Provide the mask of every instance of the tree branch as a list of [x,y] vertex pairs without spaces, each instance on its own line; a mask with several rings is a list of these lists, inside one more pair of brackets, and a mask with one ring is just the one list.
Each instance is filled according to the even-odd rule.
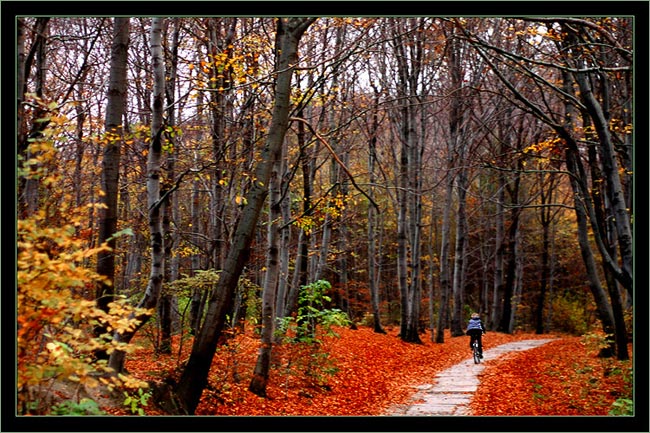
[[297,117],[290,117],[288,120],[301,122],[307,126],[312,134],[326,147],[340,167],[345,171],[354,187],[363,195],[365,196],[377,211],[380,211],[379,207],[376,203],[355,181],[354,177],[329,144],[321,135],[316,132],[310,123],[305,119]]

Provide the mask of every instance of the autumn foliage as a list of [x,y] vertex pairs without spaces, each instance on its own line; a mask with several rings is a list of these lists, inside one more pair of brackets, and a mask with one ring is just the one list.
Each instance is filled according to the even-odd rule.
[[[115,375],[106,365],[106,361],[95,359],[96,351],[110,352],[116,349],[133,352],[137,347],[112,341],[112,332],[119,332],[134,326],[134,320],[128,316],[134,310],[123,298],[110,303],[108,313],[97,308],[95,301],[88,299],[96,284],[103,280],[88,265],[97,253],[108,248],[104,245],[94,248],[87,248],[80,222],[87,209],[73,207],[71,198],[63,196],[58,206],[44,207],[28,217],[17,222],[17,411],[23,414],[47,414],[54,402],[54,391],[65,382],[78,390],[102,386],[110,390],[116,387],[137,388],[147,387],[146,383],[126,375]],[[39,177],[44,186],[56,185],[61,179],[46,168],[57,153],[50,141],[45,139],[32,146],[38,156],[25,164],[25,171],[30,164],[39,167],[31,175]],[[100,324],[109,332],[102,335],[94,335],[93,328]]]
[[[452,337],[447,333],[444,344],[431,343],[429,334],[422,335],[423,345],[401,342],[395,328],[386,334],[375,333],[369,328],[361,327],[357,330],[335,327],[338,336],[324,337],[322,349],[329,354],[336,371],[318,385],[300,372],[299,365],[304,359],[296,347],[286,344],[274,349],[274,362],[267,391],[268,398],[257,397],[247,389],[252,374],[260,340],[250,331],[236,336],[219,349],[214,359],[209,380],[195,415],[267,416],[271,415],[308,416],[332,416],[336,415],[367,416],[386,415],[392,408],[409,403],[417,385],[431,383],[436,374],[470,357],[467,337]],[[527,383],[525,376],[536,377],[546,385],[536,374],[543,376],[543,371],[557,369],[565,372],[609,362],[598,358],[577,338],[563,338],[527,352],[513,354],[511,361],[487,360],[484,379],[473,406],[479,414],[499,408],[507,415],[523,414],[534,394],[516,393],[516,383]],[[567,384],[578,389],[584,385],[583,380],[592,380],[591,389],[599,389],[598,393],[577,394],[573,404],[582,408],[570,410],[569,405],[548,405],[546,414],[564,415],[575,414],[603,414],[618,397],[630,392],[624,374],[597,377],[605,370],[597,369],[591,375],[567,374]],[[179,361],[178,355],[155,355],[150,347],[127,360],[127,369],[139,378],[157,381],[168,371],[174,371]],[[550,337],[546,335],[519,333],[513,335],[490,332],[483,338],[486,349],[517,340]],[[572,351],[573,355],[552,357],[560,348]],[[162,411],[152,406],[145,409],[149,415],[163,415]],[[520,373],[519,382],[505,380],[518,369]],[[108,410],[115,414],[127,414],[121,407]],[[531,368],[521,369],[520,362],[528,362]],[[488,404],[497,395],[503,396],[494,403]],[[576,357],[584,362],[576,364]]]
[[621,404],[619,400],[631,399],[632,361],[619,361],[609,358],[598,358],[598,348],[589,343],[589,337],[565,337],[544,345],[537,349],[510,355],[502,359],[489,362],[481,377],[481,384],[471,404],[473,415],[587,415],[591,416],[606,415]]

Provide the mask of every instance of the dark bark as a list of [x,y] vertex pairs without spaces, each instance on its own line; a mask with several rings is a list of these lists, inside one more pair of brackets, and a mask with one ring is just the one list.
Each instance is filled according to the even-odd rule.
[[[619,169],[610,131],[609,124],[604,112],[603,107],[594,94],[593,87],[590,80],[590,73],[582,72],[574,73],[580,92],[580,96],[591,119],[598,138],[601,162],[605,181],[608,186],[606,190],[610,203],[614,223],[616,229],[618,245],[621,261],[620,269],[614,264],[604,242],[598,244],[602,257],[611,259],[605,261],[611,268],[613,274],[628,291],[631,297],[633,289],[633,262],[632,233],[630,225],[630,217],[619,173]],[[582,42],[570,26],[564,26],[567,42],[573,51]],[[575,58],[578,69],[584,69],[585,65],[581,53],[576,53]],[[610,102],[604,97],[604,103]],[[597,221],[591,221],[593,227]],[[598,233],[602,241],[602,233]]]
[[[612,310],[600,281],[592,251],[589,243],[588,222],[582,195],[576,181],[572,178],[571,182],[574,190],[575,209],[576,217],[578,224],[578,238],[581,254],[584,262],[589,283],[589,288],[594,298],[597,309],[597,313],[602,325],[603,332],[607,335],[611,335],[615,333],[614,319]],[[567,154],[567,166],[571,172],[576,173],[575,165],[577,157],[572,154]],[[609,349],[612,355],[614,352],[614,348],[610,341]]]
[[443,211],[443,218],[441,232],[440,274],[440,304],[436,330],[436,343],[444,343],[444,330],[447,325],[449,310],[449,298],[451,290],[451,284],[449,264],[450,234],[450,216],[453,185],[453,177],[451,174],[451,170],[453,163],[453,156],[448,145],[448,167],[449,169],[446,182],[446,188],[445,205]]
[[[544,334],[544,314],[551,268],[550,263],[552,259],[550,254],[551,234],[550,230],[553,219],[552,208],[543,206],[540,212],[540,221],[542,228],[542,248],[540,278],[540,291],[535,311],[535,329],[537,334]],[[553,202],[555,183],[555,177],[552,173],[545,187],[544,180],[540,178],[541,187],[540,196],[542,206]]]
[[[292,280],[283,310],[283,317],[290,316],[297,306],[299,292],[300,288],[307,285],[308,277],[308,270],[310,234],[307,230],[301,229],[298,240],[296,263]],[[312,194],[313,180],[314,162],[306,145],[306,138],[305,123],[299,122],[297,126],[297,142],[301,151],[300,158],[300,162],[303,179],[303,201],[302,214],[308,217],[313,214],[312,203]],[[297,114],[299,118],[304,118],[303,107],[299,107]]]
[[273,155],[273,167],[269,186],[270,190],[269,199],[269,222],[267,231],[268,247],[268,254],[266,262],[266,271],[262,299],[262,319],[261,344],[257,361],[249,387],[250,392],[262,397],[266,397],[266,387],[268,382],[275,321],[275,301],[280,269],[279,250],[279,234],[281,215],[281,174],[282,166],[280,158],[282,152],[279,148],[277,153]]
[[[513,309],[513,298],[517,276],[517,250],[516,245],[519,228],[521,209],[518,205],[521,178],[517,174],[510,190],[512,208],[511,213],[510,225],[508,230],[507,249],[507,260],[503,299],[502,300],[502,315],[496,331],[511,333],[511,317]],[[520,170],[524,167],[520,165]]]
[[[125,106],[127,87],[127,64],[130,24],[129,18],[114,18],[113,37],[111,51],[110,72],[105,119],[105,139],[106,143],[103,152],[101,186],[105,194],[103,198],[104,208],[100,210],[98,244],[106,242],[111,249],[115,249],[116,241],[113,237],[117,229],[118,209],[118,197],[121,151],[121,145],[123,130],[122,122]],[[96,290],[97,305],[104,311],[108,311],[108,304],[113,301],[114,296],[115,264],[115,253],[111,251],[103,251],[98,254],[96,270],[98,274],[106,277],[108,283],[100,283]],[[95,335],[100,335],[106,331],[102,326],[95,329]],[[105,358],[107,354],[103,353],[99,357]]]
[[418,88],[421,78],[422,41],[416,29],[421,31],[422,21],[414,18],[394,23],[395,36],[394,47],[397,64],[398,83],[401,100],[399,108],[399,124],[400,152],[398,164],[397,187],[398,216],[397,227],[397,267],[401,306],[400,337],[404,342],[422,343],[419,334],[420,304],[421,290],[420,282],[421,204],[421,140],[417,132],[417,108],[419,104]]
[[[175,177],[175,166],[178,149],[170,135],[167,138],[172,144],[166,158],[166,180],[161,195],[165,197],[163,219],[164,247],[165,265],[164,280],[168,283],[176,281],[179,271],[178,257],[171,254],[177,242],[177,235],[172,229],[173,220],[178,220],[178,194],[166,194],[167,190]],[[165,63],[170,66],[167,69],[168,77],[165,88],[165,98],[167,107],[166,118],[166,124],[172,128],[176,126],[176,109],[174,103],[177,70],[180,23],[179,18],[173,18],[171,22],[173,24],[170,47],[165,52]],[[176,303],[175,296],[169,293],[161,293],[160,301],[158,310],[161,335],[159,349],[161,353],[171,354],[173,326],[175,311],[174,307]]]
[[[615,229],[611,231],[607,221],[606,212],[606,204],[603,198],[608,196],[606,190],[609,184],[603,185],[602,179],[603,179],[598,158],[597,150],[595,144],[588,144],[587,150],[590,167],[592,190],[591,196],[600,232],[604,234],[607,240],[606,247],[608,252],[612,257],[616,257],[615,243],[616,233]],[[611,269],[607,264],[605,260],[602,260],[602,265],[605,282],[609,296],[612,311],[615,330],[614,336],[615,346],[615,351],[618,359],[623,360],[629,359],[628,349],[627,345],[628,339],[621,296],[619,290],[617,281]],[[603,351],[602,356],[608,356],[612,355],[612,349],[611,345]],[[589,123],[587,116],[583,115],[585,123]]]
[[[25,120],[25,114],[23,105],[25,93],[27,89],[27,79],[30,74],[35,59],[34,87],[33,92],[37,98],[44,98],[47,64],[47,37],[49,18],[37,18],[32,33],[32,44],[26,58],[20,54],[24,54],[23,47],[19,46],[18,68],[18,72],[23,74],[19,77],[17,122],[18,153],[26,160],[35,157],[29,151],[29,140],[42,137],[42,133],[48,125],[50,121],[43,121],[47,116],[47,109],[38,103],[34,108],[31,114],[32,121],[29,130]],[[39,206],[40,182],[35,178],[29,176],[20,178],[19,191],[19,215],[23,218],[33,214]],[[24,37],[24,28],[19,24],[18,45]],[[31,172],[35,171],[38,167],[31,167]]]

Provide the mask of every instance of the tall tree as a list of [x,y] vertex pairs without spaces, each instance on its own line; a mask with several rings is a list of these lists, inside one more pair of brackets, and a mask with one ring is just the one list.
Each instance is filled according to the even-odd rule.
[[424,20],[414,18],[403,21],[393,20],[394,51],[396,59],[400,102],[399,111],[399,128],[400,150],[398,173],[398,196],[397,261],[398,279],[401,301],[401,313],[400,336],[403,341],[420,343],[419,330],[421,286],[421,249],[422,177],[421,179],[423,141],[418,132],[417,121],[417,112],[420,100],[418,93],[421,78],[424,42],[421,35],[424,28]]
[[[597,35],[590,37],[588,28],[591,27],[587,21],[568,21],[560,20],[566,41],[563,45],[567,50],[569,61],[575,65],[573,74],[578,85],[580,98],[589,116],[597,134],[599,141],[600,156],[604,174],[608,187],[606,188],[615,224],[620,255],[622,261],[620,268],[607,250],[602,233],[599,235],[600,239],[597,245],[601,254],[616,277],[631,295],[633,288],[632,265],[633,267],[632,238],[630,216],[621,182],[618,163],[610,129],[610,125],[602,106],[595,94],[591,78],[594,74],[584,59],[585,53],[582,48],[583,43],[591,43],[593,38],[597,41],[602,39],[602,43],[608,43],[607,31],[601,28],[597,30]],[[622,52],[622,57],[629,61],[626,51],[615,45],[614,48]],[[596,218],[591,218],[592,227],[598,234]],[[605,103],[609,105],[609,101],[605,99]],[[604,92],[603,97],[608,97]]]
[[[463,318],[465,274],[468,229],[467,224],[467,190],[469,186],[466,163],[466,155],[468,146],[467,139],[464,133],[465,126],[464,117],[464,103],[463,98],[466,97],[463,87],[463,76],[466,72],[462,66],[461,49],[461,42],[456,35],[456,29],[454,25],[448,44],[448,65],[450,77],[450,89],[449,138],[451,145],[450,151],[453,152],[454,169],[452,173],[446,173],[453,178],[456,192],[457,205],[456,220],[456,235],[454,252],[452,286],[453,302],[453,309],[451,317],[451,335],[455,337],[463,334],[464,316]],[[441,266],[450,266],[450,261],[441,262]],[[452,203],[447,201],[447,206],[451,207]]]
[[[136,332],[150,319],[152,312],[158,305],[162,288],[165,266],[165,253],[163,225],[163,210],[165,202],[165,197],[161,197],[161,172],[164,125],[163,121],[166,81],[162,36],[164,18],[152,18],[150,42],[151,48],[153,75],[152,112],[151,136],[147,164],[147,199],[150,242],[151,266],[147,287],[138,307],[148,310],[137,317],[139,322],[137,326],[121,333],[116,333],[114,340],[118,341],[129,342]],[[124,369],[125,351],[114,350],[109,359],[109,367],[113,368],[115,372],[120,372]]]
[[[166,161],[166,173],[161,190],[161,196],[166,197],[163,209],[164,257],[165,264],[164,281],[173,282],[179,277],[179,254],[173,254],[173,249],[178,245],[178,235],[176,230],[171,227],[179,221],[178,194],[171,194],[172,182],[175,177],[176,162],[180,148],[174,142],[175,135],[173,131],[176,126],[176,105],[175,96],[178,62],[178,49],[180,33],[180,18],[176,17],[171,20],[172,28],[169,49],[165,50],[167,67],[168,75],[165,88],[165,99],[167,104],[166,113],[166,127],[173,132],[167,137],[169,142]],[[171,353],[173,325],[176,299],[172,293],[162,293],[158,309],[160,328],[160,344],[159,349],[161,353]]]
[[[381,219],[378,211],[373,206],[369,206],[367,218],[368,248],[368,280],[373,318],[373,328],[376,333],[386,333],[381,322],[379,288],[380,275],[379,260],[379,246],[378,233]],[[369,143],[368,168],[370,188],[369,193],[374,201],[375,194],[377,155],[377,145],[379,130],[379,113],[380,95],[379,91],[375,85],[371,83],[373,90],[373,103],[369,136]]]
[[[113,37],[111,49],[110,72],[105,118],[105,135],[102,164],[101,187],[104,192],[103,201],[104,207],[100,210],[99,221],[99,244],[107,242],[112,251],[98,253],[97,266],[97,273],[107,278],[104,282],[99,284],[96,290],[97,306],[106,311],[115,294],[114,286],[115,274],[115,253],[116,241],[113,237],[117,230],[119,183],[121,148],[123,137],[123,117],[125,110],[127,87],[127,66],[130,26],[130,18],[116,17],[113,24]],[[100,326],[96,332],[101,335],[105,330]]]
[[277,159],[273,163],[269,186],[270,191],[269,198],[269,221],[267,230],[268,252],[266,263],[266,274],[264,282],[262,301],[262,321],[261,344],[253,376],[248,389],[255,394],[264,397],[266,396],[266,388],[268,381],[271,358],[274,328],[276,316],[275,311],[275,302],[280,270],[279,250],[281,214],[281,195],[282,179],[280,155],[276,155]]
[[535,332],[538,334],[543,334],[545,330],[545,325],[544,315],[548,289],[552,277],[551,273],[553,257],[551,249],[552,237],[552,233],[551,229],[558,211],[551,206],[556,195],[556,190],[558,183],[558,174],[552,171],[547,174],[541,169],[539,174],[540,194],[540,207],[538,216],[542,230],[542,244],[540,278],[540,290],[535,312]]

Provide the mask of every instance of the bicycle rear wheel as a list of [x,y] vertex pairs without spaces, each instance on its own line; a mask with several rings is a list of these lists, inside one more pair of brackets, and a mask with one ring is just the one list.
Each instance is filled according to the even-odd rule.
[[475,342],[473,346],[473,357],[475,365],[480,363],[480,357],[478,348],[478,344]]

